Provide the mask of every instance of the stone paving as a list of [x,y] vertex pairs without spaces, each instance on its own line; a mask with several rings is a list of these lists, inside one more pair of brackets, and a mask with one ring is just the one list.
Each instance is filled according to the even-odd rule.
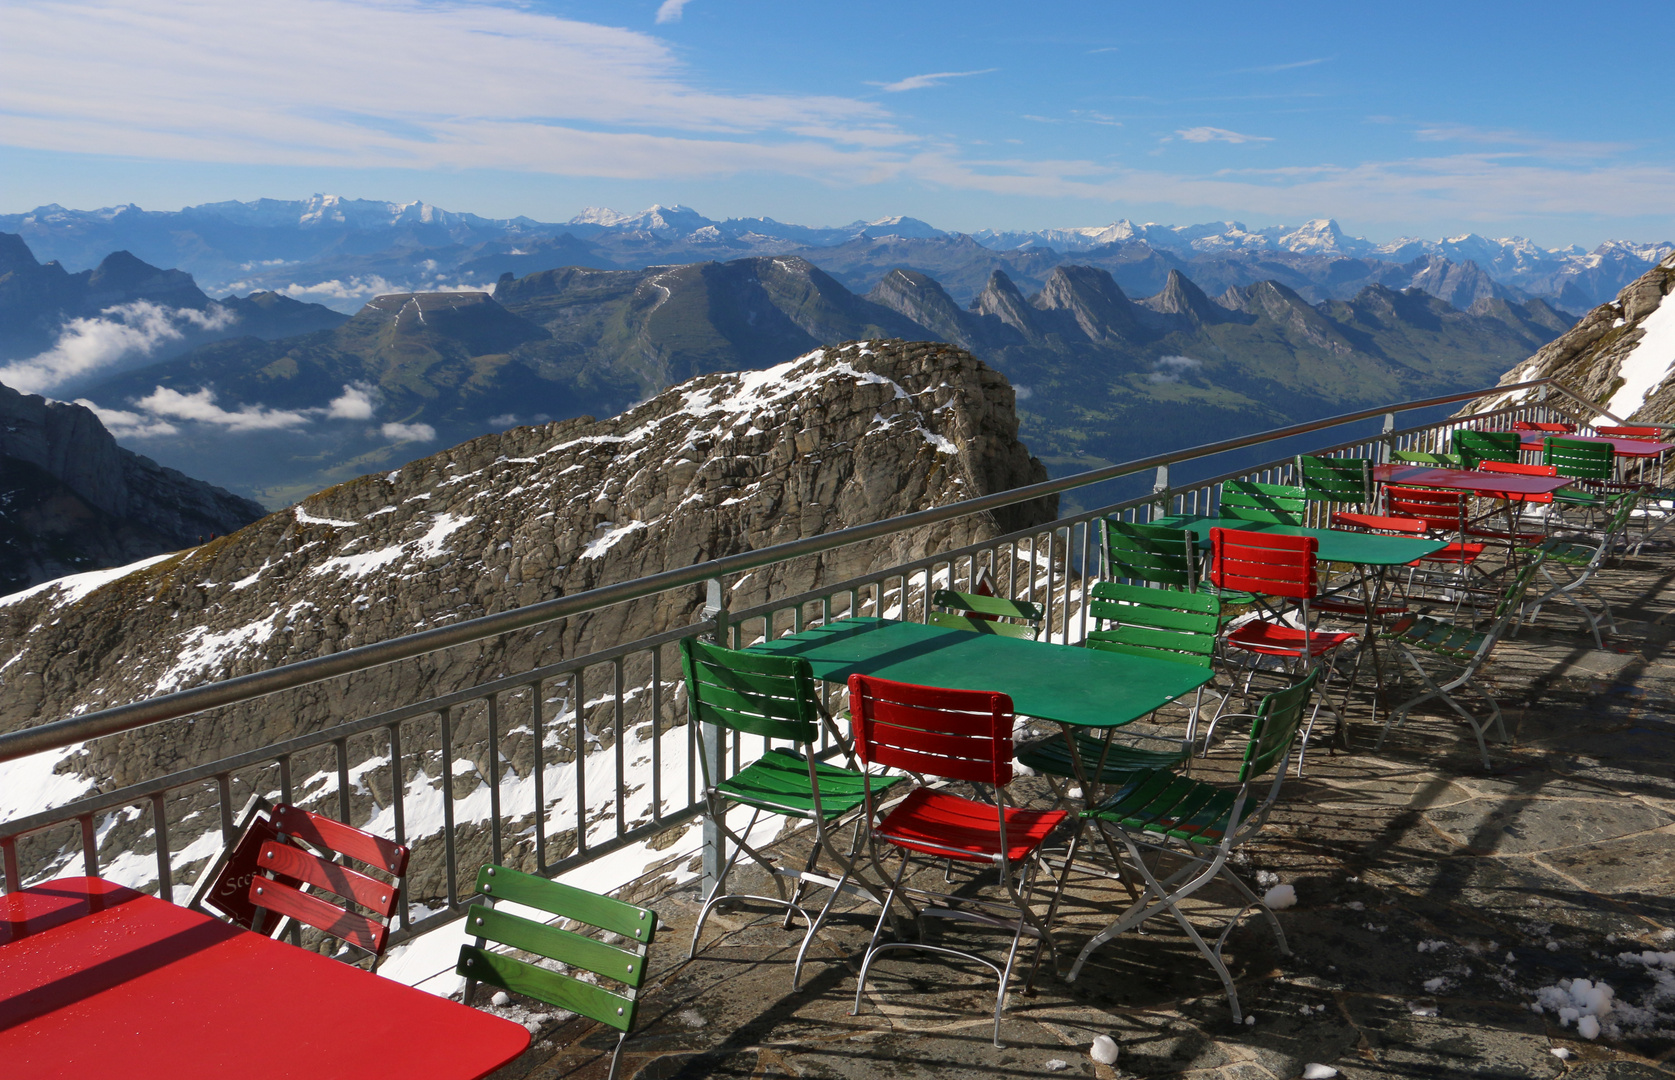
[[[1246,917],[1226,949],[1250,1023],[1234,1025],[1217,977],[1172,921],[1155,921],[1100,948],[1073,985],[1044,970],[1034,995],[1013,994],[1002,1028],[1005,1050],[991,1045],[992,976],[976,967],[913,951],[888,954],[871,971],[859,1014],[851,1016],[860,958],[876,909],[856,906],[837,919],[815,947],[800,992],[789,986],[798,933],[782,930],[777,913],[734,909],[712,917],[698,959],[685,959],[698,900],[695,885],[669,890],[650,882],[632,898],[656,908],[669,927],[657,946],[640,1028],[629,1042],[620,1075],[648,1080],[711,1077],[1200,1077],[1221,1080],[1289,1080],[1320,1064],[1351,1080],[1391,1077],[1675,1077],[1675,783],[1675,555],[1650,550],[1601,572],[1620,631],[1596,651],[1575,614],[1556,607],[1503,646],[1489,672],[1516,743],[1490,746],[1494,767],[1484,771],[1469,730],[1436,714],[1414,716],[1376,755],[1369,701],[1351,703],[1350,752],[1330,754],[1318,737],[1302,779],[1288,779],[1282,806],[1239,869],[1247,881],[1291,883],[1298,903],[1277,913],[1294,951],[1284,957],[1262,919]],[[497,1080],[605,1077],[615,1035],[583,1020],[551,1021]],[[1056,930],[1061,969],[1126,900],[1119,886],[1098,876],[1075,876]],[[1592,1041],[1556,1013],[1531,1011],[1542,990],[1579,978],[1609,984],[1617,999]],[[929,937],[1003,956],[1000,934],[924,919]],[[1088,1045],[1103,1033],[1121,1047],[1115,1066],[1093,1062]],[[1236,756],[1224,752],[1195,767],[1195,776],[1229,776]],[[1203,913],[1232,897],[1207,888]],[[1023,779],[1016,793],[1043,795],[1038,779]],[[940,869],[920,876],[940,887]]]

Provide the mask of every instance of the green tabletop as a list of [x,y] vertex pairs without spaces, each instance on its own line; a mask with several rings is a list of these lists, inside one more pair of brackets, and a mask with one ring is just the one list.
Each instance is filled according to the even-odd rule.
[[957,689],[1000,691],[1009,695],[1018,714],[1087,727],[1114,727],[1137,719],[1211,681],[1209,668],[1118,653],[878,618],[851,618],[750,647],[754,650],[808,659],[818,679],[843,683],[854,672],[907,683]]
[[1188,530],[1199,538],[1202,546],[1208,547],[1210,530],[1215,527],[1297,536],[1311,536],[1318,540],[1317,558],[1321,561],[1369,566],[1392,566],[1403,565],[1447,547],[1447,541],[1329,529],[1317,529],[1232,519],[1176,516],[1158,519],[1150,524]]

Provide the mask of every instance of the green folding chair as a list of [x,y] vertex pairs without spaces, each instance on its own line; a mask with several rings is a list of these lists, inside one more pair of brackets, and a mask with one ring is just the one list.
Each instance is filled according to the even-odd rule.
[[[1510,742],[1496,698],[1474,678],[1489,661],[1496,645],[1507,633],[1522,610],[1523,599],[1551,546],[1559,542],[1551,539],[1530,555],[1501,596],[1484,630],[1478,632],[1472,623],[1421,615],[1404,617],[1384,632],[1385,639],[1395,645],[1426,689],[1389,713],[1374,750],[1381,750],[1390,731],[1421,703],[1438,699],[1468,723],[1477,740],[1485,769],[1491,767],[1484,734],[1493,725],[1503,742]],[[1470,689],[1488,703],[1487,716],[1481,720],[1458,701],[1454,692]],[[1422,658],[1452,671],[1449,675],[1431,673]]]
[[1476,469],[1480,462],[1487,461],[1506,463],[1516,463],[1520,461],[1521,438],[1517,431],[1484,431],[1463,429],[1453,433],[1452,450],[1460,457],[1466,469]]
[[[1221,955],[1230,933],[1253,907],[1265,916],[1285,956],[1291,952],[1278,920],[1228,864],[1233,853],[1258,835],[1278,801],[1288,757],[1320,674],[1317,668],[1294,685],[1263,697],[1255,715],[1235,788],[1224,787],[1161,770],[1135,773],[1125,785],[1089,815],[1103,827],[1115,831],[1129,851],[1131,865],[1145,880],[1145,891],[1122,916],[1086,944],[1066,977],[1073,983],[1092,953],[1109,940],[1166,911],[1179,924],[1221,978],[1235,1023],[1243,1020],[1235,983]],[[1179,904],[1214,879],[1229,883],[1244,899],[1244,904],[1226,923],[1211,947]],[[1180,859],[1182,867],[1160,878],[1159,855]],[[1274,776],[1263,795],[1261,780],[1270,770]]]
[[[1612,500],[1615,507],[1596,542],[1553,539],[1542,548],[1545,558],[1540,571],[1548,586],[1536,599],[1525,601],[1520,621],[1532,621],[1540,615],[1542,607],[1549,602],[1562,601],[1571,605],[1583,616],[1598,648],[1604,649],[1600,628],[1602,622],[1613,635],[1616,629],[1608,601],[1592,586],[1592,579],[1626,530],[1637,500],[1633,493],[1622,493]],[[1593,601],[1598,608],[1584,601],[1583,596]]]
[[[785,927],[789,929],[793,914],[801,915],[808,926],[793,969],[793,990],[797,989],[806,953],[840,893],[865,894],[882,905],[884,897],[852,869],[860,831],[846,854],[838,849],[831,835],[839,820],[865,805],[868,778],[861,771],[820,760],[814,747],[823,726],[848,758],[851,745],[840,736],[820,701],[811,668],[805,659],[728,649],[689,638],[680,642],[690,714],[694,722],[715,725],[725,730],[791,743],[793,748],[775,747],[731,776],[723,776],[725,761],[710,761],[703,737],[697,739],[707,817],[732,844],[732,851],[703,906],[693,932],[688,958],[695,956],[704,924],[715,906],[732,900],[752,900],[786,907]],[[779,864],[745,841],[763,812],[813,824],[815,836],[805,867]],[[769,873],[779,896],[725,893],[728,876],[742,853]],[[808,886],[825,887],[831,892],[819,915],[811,915],[801,904]],[[736,804],[753,809],[742,837],[727,825],[727,811]],[[840,871],[836,878],[817,869],[824,854]],[[872,775],[874,788],[885,789],[900,777]],[[787,895],[785,878],[797,883]]]
[[932,603],[934,608],[928,615],[928,622],[935,625],[984,633],[998,634],[1029,640],[1037,639],[1044,617],[1044,609],[1036,604],[996,596],[940,590],[933,595]]
[[[1211,668],[1220,624],[1220,601],[1213,595],[1108,582],[1095,583],[1090,594],[1089,612],[1098,626],[1087,634],[1086,647]],[[1061,803],[1066,796],[1058,781],[1078,779],[1075,766],[1078,759],[1089,784],[1117,785],[1139,769],[1174,769],[1190,762],[1204,690],[1200,688],[1193,703],[1184,740],[1126,732],[1123,740],[1114,739],[1116,728],[1106,728],[1099,737],[1080,727],[1068,738],[1060,734],[1016,747],[1016,759],[1046,778]],[[1152,749],[1127,741],[1132,737],[1168,747]],[[1073,761],[1070,741],[1074,743],[1076,757]]]
[[1337,458],[1298,454],[1295,459],[1296,472],[1304,498],[1308,501],[1359,506],[1371,504],[1374,495],[1370,460],[1363,458]]
[[1616,467],[1615,450],[1609,443],[1549,436],[1543,439],[1542,463],[1557,468],[1557,475],[1576,481],[1578,486],[1559,489],[1553,493],[1555,507],[1582,510],[1590,515],[1606,509],[1605,491],[1622,489],[1615,482]]
[[1223,605],[1233,606],[1253,604],[1256,598],[1252,594],[1220,589],[1199,574],[1201,560],[1198,537],[1190,531],[1164,523],[1135,523],[1107,517],[1103,523],[1107,577],[1119,581],[1150,584],[1216,596]]
[[[480,982],[585,1016],[620,1031],[610,1068],[609,1080],[616,1078],[623,1046],[635,1024],[640,991],[645,979],[649,948],[658,929],[658,917],[653,911],[558,882],[493,864],[480,868],[475,891],[483,902],[469,907],[465,926],[476,942],[462,946],[455,971],[467,979],[463,1001],[469,1007]],[[502,901],[532,908],[569,921],[573,929],[536,921],[495,908]],[[487,947],[492,944],[592,974],[597,979],[589,980]],[[612,944],[588,934],[589,930],[619,935],[623,944]]]
[[1260,483],[1241,480],[1227,480],[1221,486],[1218,514],[1222,518],[1302,527],[1309,502],[1304,489],[1296,486]]

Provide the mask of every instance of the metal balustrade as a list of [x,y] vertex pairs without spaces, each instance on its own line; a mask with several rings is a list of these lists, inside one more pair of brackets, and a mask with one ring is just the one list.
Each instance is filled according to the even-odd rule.
[[[1001,594],[1043,605],[1044,638],[1068,644],[1080,641],[1088,629],[1082,589],[1104,573],[1098,522],[1108,514],[1139,522],[1168,513],[1214,514],[1221,483],[1232,478],[1291,483],[1294,464],[1289,456],[1218,475],[1170,483],[1205,458],[1383,417],[1383,432],[1313,449],[1309,453],[1386,460],[1393,450],[1436,449],[1459,427],[1565,417],[1557,399],[1578,403],[1583,420],[1606,413],[1555,380],[1545,379],[1366,410],[1170,453],[708,562],[265,671],[0,735],[0,762],[55,750],[60,756],[88,741],[183,717],[214,724],[216,710],[670,591],[705,585],[708,601],[699,620],[647,637],[340,723],[335,726],[0,822],[5,891],[78,868],[142,879],[136,858],[154,859],[154,891],[177,900],[191,888],[176,878],[204,868],[233,834],[242,807],[257,795],[298,802],[415,847],[393,944],[460,916],[470,901],[471,872],[480,862],[516,863],[544,875],[561,874],[643,841],[662,849],[664,834],[699,817],[703,804],[675,641],[707,634],[739,647],[850,614],[927,620],[936,588],[968,588],[981,570]],[[1149,473],[1156,477],[1151,493],[959,548],[938,551],[845,581],[731,611],[728,580],[754,570],[1123,477]],[[1558,391],[1558,397],[1397,429],[1397,414],[1538,386]],[[713,761],[747,762],[760,751],[761,739],[738,736],[726,747],[706,728]],[[713,875],[722,857],[718,833],[706,833],[703,866]]]

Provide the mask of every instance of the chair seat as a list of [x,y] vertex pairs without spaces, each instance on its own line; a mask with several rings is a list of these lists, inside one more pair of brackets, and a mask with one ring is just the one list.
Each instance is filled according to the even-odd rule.
[[[1091,816],[1114,823],[1124,828],[1203,845],[1217,844],[1236,823],[1230,820],[1236,792],[1164,771],[1136,773],[1124,787],[1093,812]],[[1247,802],[1247,810],[1254,811],[1257,800]]]
[[[1229,646],[1264,655],[1285,656],[1300,656],[1305,646],[1305,635],[1302,629],[1279,623],[1258,620],[1243,624],[1226,637],[1225,642]],[[1318,657],[1355,640],[1355,633],[1316,631],[1306,636],[1309,655]]]
[[1415,560],[1407,565],[1414,566],[1427,562],[1444,562],[1468,565],[1475,561],[1485,550],[1486,545],[1478,543],[1467,543],[1456,541],[1437,551]]
[[1478,526],[1472,526],[1465,531],[1468,536],[1499,540],[1508,540],[1524,544],[1532,544],[1541,542],[1547,535],[1543,532],[1513,532],[1506,530],[1485,528]]
[[[999,825],[995,806],[939,791],[918,788],[889,813],[873,834],[896,846],[958,861],[991,862],[1001,853]],[[1009,861],[1021,861],[1042,844],[1050,833],[1068,816],[1066,811],[1039,811],[1005,808],[1007,846],[1005,854]]]
[[[1311,602],[1311,609],[1319,613],[1352,616],[1363,616],[1366,612],[1366,606],[1363,601],[1347,598],[1330,597],[1317,599]],[[1379,603],[1373,606],[1372,612],[1375,617],[1406,613],[1408,609],[1406,603]]]
[[[1078,731],[1073,736],[1083,768],[1089,779],[1102,784],[1122,783],[1129,775],[1141,770],[1171,770],[1189,760],[1191,750],[1182,743],[1176,750],[1148,750],[1114,739],[1107,750],[1100,738]],[[1054,736],[1037,742],[1016,747],[1015,758],[1039,774],[1075,779],[1075,772],[1069,749],[1062,736]],[[1104,756],[1104,764],[1097,777],[1091,775]]]
[[[806,819],[813,818],[813,800],[806,761],[801,755],[787,749],[770,749],[759,759],[717,785],[717,790],[733,801],[768,811]],[[864,803],[864,781],[862,773],[817,760],[816,767],[823,812],[828,819],[847,814]],[[896,777],[873,775],[874,789],[880,789],[894,782]]]
[[1419,616],[1410,621],[1399,622],[1384,635],[1403,644],[1455,660],[1464,661],[1474,656],[1485,640],[1486,634],[1427,616]]

